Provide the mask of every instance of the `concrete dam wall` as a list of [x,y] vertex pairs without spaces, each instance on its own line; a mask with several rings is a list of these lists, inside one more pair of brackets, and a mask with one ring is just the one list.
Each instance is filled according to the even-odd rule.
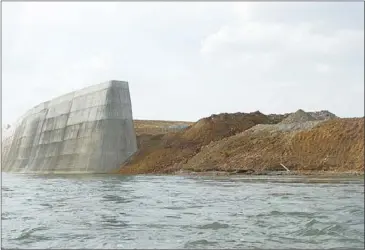
[[70,173],[108,173],[120,168],[121,164],[137,150],[136,137],[133,122],[131,102],[128,83],[120,81],[110,81],[67,94],[40,104],[30,110],[11,127],[12,131],[2,141],[2,171],[9,172]]

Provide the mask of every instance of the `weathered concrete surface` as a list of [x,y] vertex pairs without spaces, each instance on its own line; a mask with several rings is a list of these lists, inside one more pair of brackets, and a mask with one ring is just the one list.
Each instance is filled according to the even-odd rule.
[[107,173],[119,169],[121,164],[137,150],[136,136],[133,123],[131,102],[128,83],[119,81],[109,81],[61,96],[50,101],[40,104],[27,112],[13,127],[13,131],[2,142],[2,171],[9,172],[74,173]]

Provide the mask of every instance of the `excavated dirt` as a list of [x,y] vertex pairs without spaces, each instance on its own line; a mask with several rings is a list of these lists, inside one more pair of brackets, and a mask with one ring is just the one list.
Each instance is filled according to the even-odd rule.
[[201,119],[190,127],[181,131],[173,133],[168,133],[164,135],[158,135],[158,138],[145,135],[143,139],[140,135],[138,139],[140,146],[138,152],[120,169],[120,173],[127,174],[152,173],[168,173],[178,170],[182,164],[186,162],[200,151],[202,146],[206,145],[212,142],[217,141],[244,131],[258,124],[269,124],[274,122],[266,116],[258,111],[251,113],[241,113],[212,115],[211,117]]
[[188,128],[179,132],[156,135],[138,135],[139,151],[120,170],[120,174],[174,173],[189,171],[204,173],[212,171],[231,173],[259,174],[272,171],[277,172],[285,171],[283,164],[293,172],[302,172],[311,173],[320,171],[333,172],[353,172],[364,173],[364,118],[341,119],[326,111],[306,113],[302,109],[294,113],[282,115],[265,115],[259,112],[214,115],[200,120]]
[[237,135],[215,143],[205,148],[198,154],[189,160],[182,168],[186,170],[197,171],[217,171],[257,173],[261,173],[265,171],[285,171],[281,164],[292,170],[305,172],[316,171],[346,172],[350,171],[359,172],[364,172],[364,118],[355,118],[353,119],[335,119],[321,122],[316,124],[311,128],[307,127],[291,130],[262,130],[255,133],[253,128],[247,131]]

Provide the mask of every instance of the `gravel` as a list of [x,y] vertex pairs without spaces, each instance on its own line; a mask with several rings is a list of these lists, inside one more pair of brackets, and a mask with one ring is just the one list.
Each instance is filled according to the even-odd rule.
[[266,132],[272,133],[281,132],[297,132],[311,129],[326,120],[330,119],[337,118],[335,115],[327,111],[310,112],[306,112],[300,109],[299,110],[289,115],[278,124],[259,124],[253,127],[246,131],[247,133]]
[[300,109],[294,113],[291,114],[281,122],[279,123],[282,124],[288,124],[302,122],[315,121],[316,119],[308,113]]
[[312,112],[308,112],[308,114],[309,114],[317,120],[326,120],[338,118],[336,115],[326,110],[321,110],[323,111]]
[[288,123],[289,124],[281,123],[272,125],[260,124],[257,125],[253,127],[248,130],[247,131],[255,133],[256,132],[271,132],[269,133],[276,132],[291,132],[295,131],[297,132],[311,129],[319,124],[323,122],[324,121],[319,121],[315,120],[317,121],[298,122]]

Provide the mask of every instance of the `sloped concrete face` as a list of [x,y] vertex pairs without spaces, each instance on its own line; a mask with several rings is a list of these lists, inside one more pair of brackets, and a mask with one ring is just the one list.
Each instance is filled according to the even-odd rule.
[[128,83],[119,81],[110,81],[61,96],[50,101],[40,104],[27,112],[13,128],[12,132],[2,142],[2,171],[9,172],[70,173],[109,173],[119,169],[120,165],[137,150],[137,145],[133,122],[131,102]]

